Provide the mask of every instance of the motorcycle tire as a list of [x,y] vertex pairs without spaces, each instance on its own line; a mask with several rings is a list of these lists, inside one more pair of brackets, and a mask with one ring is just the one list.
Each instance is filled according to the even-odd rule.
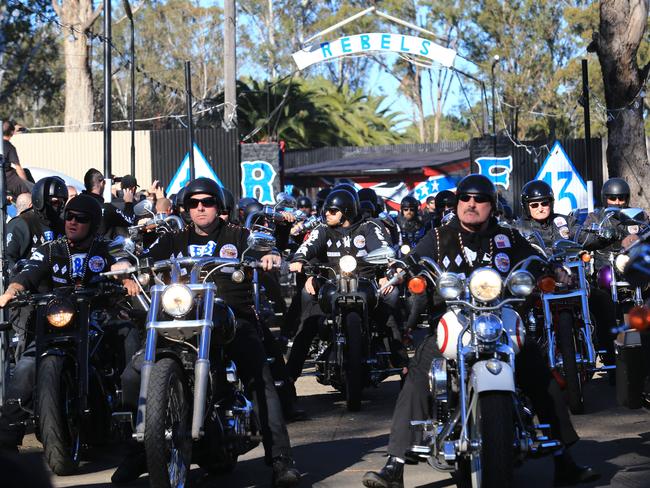
[[455,477],[458,488],[514,488],[514,435],[514,414],[512,392],[490,391],[479,394],[475,408],[470,412],[469,429],[471,440],[480,440],[481,449],[469,457],[465,457],[460,461]]
[[573,314],[567,310],[559,313],[556,337],[558,348],[562,356],[564,376],[566,381],[566,390],[568,397],[568,402],[571,413],[575,415],[585,413],[584,402],[582,387],[582,378],[576,360],[576,350],[574,328],[573,324],[574,320]]
[[81,444],[79,423],[80,419],[78,396],[74,374],[65,358],[61,356],[45,356],[40,362],[37,377],[36,403],[38,411],[38,423],[41,441],[43,445],[45,458],[48,465],[55,474],[60,476],[73,474],[79,465]]
[[346,324],[346,338],[344,364],[346,406],[348,410],[354,412],[360,410],[363,384],[363,362],[362,339],[362,317],[357,313],[352,312],[345,316]]
[[192,448],[190,411],[191,401],[188,394],[186,377],[179,364],[173,358],[164,358],[156,362],[152,370],[147,393],[145,420],[145,448],[150,485],[155,488],[176,488],[186,485],[190,468]]

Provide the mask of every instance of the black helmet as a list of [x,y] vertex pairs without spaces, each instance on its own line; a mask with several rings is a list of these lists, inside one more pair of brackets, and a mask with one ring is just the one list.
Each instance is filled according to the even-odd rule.
[[234,197],[231,191],[224,187],[223,186],[222,190],[224,198],[224,206],[222,210],[224,211],[231,212],[234,208],[235,204]]
[[311,208],[312,206],[312,202],[310,198],[306,196],[303,195],[298,197],[296,201],[297,203],[297,208],[304,208],[306,207]]
[[490,198],[493,208],[496,209],[497,203],[497,191],[495,186],[488,177],[478,174],[470,174],[462,179],[457,186],[457,195],[469,194],[484,195]]
[[604,183],[602,188],[601,195],[602,205],[607,207],[607,197],[623,197],[625,200],[625,206],[629,205],[630,195],[631,191],[629,186],[625,180],[621,178],[611,178],[606,182]]
[[91,224],[90,233],[96,232],[99,227],[102,220],[103,210],[101,205],[98,200],[89,194],[81,193],[68,202],[65,207],[65,212],[72,210],[76,212],[88,214],[91,218]]
[[360,211],[364,218],[370,218],[377,216],[375,204],[371,201],[367,200],[361,200],[360,205]]
[[457,202],[457,198],[455,193],[450,190],[444,190],[437,193],[435,197],[435,205],[436,209],[440,212],[444,211],[445,207],[451,208],[455,208]]
[[352,184],[346,183],[340,183],[335,186],[332,190],[333,191],[339,190],[343,190],[347,191],[352,195],[356,202],[358,207],[360,202],[360,198],[356,189]]
[[409,208],[414,209],[417,211],[420,207],[420,201],[414,197],[412,196],[407,196],[402,199],[402,200],[400,204],[401,209]]
[[[547,200],[554,203],[554,194],[550,185],[542,180],[532,180],[524,185],[521,192],[521,203],[524,214],[530,217],[530,212],[528,204],[529,203],[534,201]],[[551,206],[551,212],[553,211]]]
[[65,204],[68,198],[68,190],[65,182],[62,178],[55,176],[43,178],[36,182],[32,189],[32,205],[35,211],[44,215],[47,213],[48,202],[50,198],[56,197],[62,200],[63,204]]
[[377,199],[377,195],[375,191],[371,188],[363,188],[358,191],[358,195],[361,202],[366,201],[372,202],[375,207],[376,205]]
[[205,177],[201,177],[192,181],[186,186],[183,201],[183,207],[186,209],[191,196],[197,194],[207,194],[215,197],[217,204],[217,208],[220,210],[225,208],[225,204],[223,190],[214,180]]
[[[242,222],[240,222],[240,225],[244,226],[249,215],[253,214],[253,213],[261,211],[264,209],[264,205],[255,199],[251,199],[254,200],[250,202],[245,206],[239,208],[243,212],[242,217]],[[257,216],[253,222],[253,223],[258,222]],[[261,216],[258,218],[262,218]]]
[[177,192],[174,204],[175,208],[182,207],[184,207],[184,198],[186,190],[186,187],[183,187]]
[[386,211],[386,205],[384,200],[381,196],[377,195],[376,206],[377,212],[378,214],[382,212]]
[[320,211],[326,199],[331,192],[331,188],[323,188],[317,192],[316,199],[316,207],[318,211]]
[[336,189],[330,193],[324,203],[323,208],[324,209],[334,208],[342,212],[344,218],[351,221],[355,219],[359,212],[358,205],[354,196],[348,191],[344,189]]

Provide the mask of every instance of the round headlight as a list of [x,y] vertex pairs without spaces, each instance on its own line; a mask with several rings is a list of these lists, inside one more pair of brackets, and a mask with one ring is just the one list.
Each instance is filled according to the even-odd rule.
[[473,324],[473,329],[478,339],[484,342],[494,342],[500,337],[503,330],[503,324],[499,317],[493,314],[481,314],[476,317]]
[[69,302],[59,299],[54,299],[48,303],[46,313],[47,321],[52,327],[59,328],[65,327],[70,324],[75,314],[75,309]]
[[168,314],[174,317],[178,318],[182,317],[188,313],[192,307],[193,303],[193,293],[187,286],[180,284],[175,284],[167,287],[163,293],[161,299],[163,310]]
[[490,268],[480,268],[472,273],[469,280],[469,288],[472,295],[475,299],[484,302],[489,302],[497,298],[501,294],[503,283],[502,279],[498,272]]
[[347,255],[340,258],[339,264],[341,271],[347,273],[351,273],[355,270],[357,266],[357,262],[355,258],[351,255]]
[[624,273],[625,269],[626,266],[630,259],[629,255],[624,254],[620,254],[616,256],[615,261],[615,266],[617,270],[621,273]]
[[401,246],[400,249],[401,254],[405,256],[409,254],[411,250],[411,248],[409,245],[405,244]]
[[463,288],[463,281],[460,276],[454,273],[442,273],[438,279],[437,286],[439,295],[445,300],[455,300],[462,294]]
[[508,287],[513,295],[522,296],[528,296],[533,292],[535,285],[535,281],[532,275],[528,272],[524,270],[518,270],[512,274],[508,282]]

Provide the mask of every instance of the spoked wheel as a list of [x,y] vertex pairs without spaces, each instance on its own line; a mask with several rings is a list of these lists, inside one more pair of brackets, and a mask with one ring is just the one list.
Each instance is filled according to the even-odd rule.
[[456,478],[458,488],[512,488],[514,484],[513,474],[514,468],[514,417],[512,396],[510,392],[491,391],[480,394],[470,413],[469,426],[469,439],[475,445],[470,454],[459,462]]
[[574,329],[574,315],[569,311],[562,311],[559,315],[557,331],[556,335],[558,344],[558,348],[562,356],[564,377],[566,381],[566,388],[568,395],[569,408],[572,414],[580,414],[584,413],[584,401],[582,388],[583,384],[583,378],[576,360],[576,347]]
[[344,367],[346,404],[349,411],[359,411],[361,407],[361,399],[363,384],[363,374],[362,329],[362,318],[356,313],[349,313],[346,317],[346,331],[347,335],[345,349],[346,350]]
[[155,364],[152,371],[148,388],[145,421],[145,447],[151,486],[157,488],[181,488],[186,485],[191,463],[192,440],[190,430],[190,403],[188,399],[185,375],[177,362],[169,358],[163,358]]
[[45,457],[49,466],[56,475],[69,475],[75,472],[80,460],[80,416],[78,391],[73,373],[62,356],[45,356],[40,363],[37,380],[37,396],[38,420],[41,440],[43,444]]

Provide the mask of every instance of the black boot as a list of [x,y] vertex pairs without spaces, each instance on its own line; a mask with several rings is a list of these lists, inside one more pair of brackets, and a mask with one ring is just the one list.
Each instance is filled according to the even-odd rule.
[[272,486],[281,488],[284,487],[291,487],[298,484],[301,476],[299,471],[296,469],[294,460],[291,457],[284,455],[273,458],[272,466],[273,471],[272,480]]
[[394,457],[390,456],[387,461],[384,467],[378,472],[368,471],[363,477],[362,481],[364,486],[370,488],[404,488],[403,477],[404,463],[397,461]]
[[593,481],[599,478],[600,474],[596,472],[593,468],[586,466],[581,466],[575,463],[575,462],[567,450],[564,453],[558,456],[554,456],[555,466],[554,486],[570,486]]
[[140,477],[140,475],[147,472],[147,464],[144,449],[137,452],[131,452],[127,454],[111,477],[111,482],[114,484],[125,484],[134,481]]

